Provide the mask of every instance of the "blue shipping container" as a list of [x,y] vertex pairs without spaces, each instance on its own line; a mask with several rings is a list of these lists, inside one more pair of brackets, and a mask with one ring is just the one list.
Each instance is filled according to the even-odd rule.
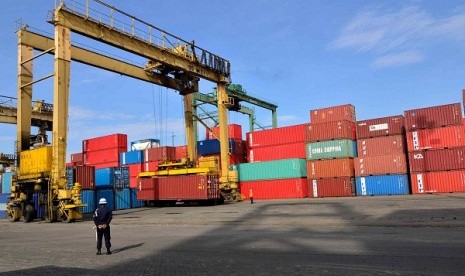
[[45,211],[46,195],[47,197],[46,193],[42,193],[41,191],[35,191],[33,195],[34,208],[36,213],[36,218],[45,219]]
[[0,219],[4,219],[7,218],[6,207],[6,205],[9,201],[10,197],[10,193],[6,194],[7,193],[4,193],[0,194]]
[[13,175],[15,175],[15,172],[4,172],[2,178],[2,188],[1,193],[11,193],[11,187]]
[[357,196],[376,195],[404,195],[410,193],[410,188],[408,175],[380,175],[378,176],[356,177],[356,192]]
[[83,214],[87,214],[94,213],[94,212],[96,209],[96,194],[94,190],[82,190],[81,193],[82,198],[81,199],[82,203],[87,204],[87,206],[85,207],[81,207],[81,211]]
[[114,197],[114,193],[113,189],[102,189],[96,191],[96,202],[98,205],[98,201],[102,198],[105,198],[107,202],[106,206],[112,210],[115,210]]
[[66,173],[67,187],[68,189],[72,189],[73,186],[75,181],[74,182],[75,177],[74,176],[74,172],[73,167],[66,167]]
[[135,150],[135,151],[124,152],[120,154],[120,165],[136,164],[145,162],[144,161],[143,158],[143,151],[139,150]]
[[119,189],[115,190],[115,210],[131,209],[131,196],[129,187],[124,189]]
[[[202,156],[215,154],[219,154],[220,152],[220,141],[216,139],[211,139],[213,140],[208,140],[198,141],[197,144],[198,155]],[[235,152],[235,146],[234,139],[229,139],[229,152]]]
[[97,169],[95,171],[95,185],[97,189],[114,188],[112,187],[119,188],[129,188],[129,169],[126,167],[113,167],[109,168]]
[[141,201],[137,199],[137,189],[130,189],[131,197],[131,208],[136,208],[145,207],[145,201]]

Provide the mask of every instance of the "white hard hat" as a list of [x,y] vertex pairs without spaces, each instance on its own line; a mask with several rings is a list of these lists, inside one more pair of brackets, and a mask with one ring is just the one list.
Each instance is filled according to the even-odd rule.
[[105,198],[101,198],[99,201],[99,204],[107,204],[107,202]]

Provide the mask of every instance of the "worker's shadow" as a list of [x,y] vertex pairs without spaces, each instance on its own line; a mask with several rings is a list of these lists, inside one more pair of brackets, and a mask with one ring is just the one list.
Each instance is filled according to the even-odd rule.
[[125,247],[113,250],[112,253],[117,253],[131,249],[139,247],[143,245],[145,243],[141,243],[137,244],[131,245]]

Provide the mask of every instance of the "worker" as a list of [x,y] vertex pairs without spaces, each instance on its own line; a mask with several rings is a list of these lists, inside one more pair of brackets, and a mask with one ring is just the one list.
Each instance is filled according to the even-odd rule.
[[106,254],[108,255],[112,254],[110,249],[111,245],[110,238],[111,240],[110,231],[110,223],[112,219],[112,210],[106,207],[107,202],[105,198],[101,198],[99,201],[99,207],[95,210],[94,217],[94,222],[96,227],[97,235],[97,255],[102,255],[101,251],[102,245],[102,238],[104,235],[105,241],[105,245],[107,250]]
[[250,203],[253,204],[253,190],[251,189],[250,188],[249,193]]

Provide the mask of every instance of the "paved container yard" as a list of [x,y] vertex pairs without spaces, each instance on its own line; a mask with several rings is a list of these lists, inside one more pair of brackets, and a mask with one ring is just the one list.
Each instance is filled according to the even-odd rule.
[[90,218],[82,222],[69,224],[59,223],[49,224],[43,221],[11,223],[6,220],[0,220],[0,275],[84,275],[345,275],[412,274],[463,275],[465,265],[465,194],[448,194],[442,195],[366,197],[281,200],[258,200],[254,205],[244,202],[214,206],[183,206],[160,208],[141,208],[114,212],[114,219],[111,226],[114,255],[95,256],[95,235]]

